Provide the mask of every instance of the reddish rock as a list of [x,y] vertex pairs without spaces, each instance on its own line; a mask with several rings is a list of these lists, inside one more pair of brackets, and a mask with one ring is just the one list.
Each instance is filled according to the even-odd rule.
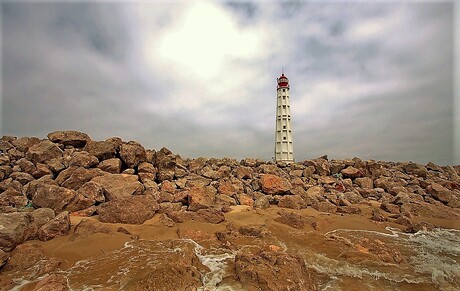
[[53,219],[42,226],[38,231],[37,235],[39,239],[43,241],[47,241],[58,236],[68,235],[71,225],[69,214],[66,210],[58,215]]
[[173,220],[174,222],[181,223],[192,220],[202,222],[206,222],[216,224],[220,223],[225,221],[225,217],[222,212],[215,209],[201,209],[195,212],[191,211],[177,211],[167,212],[167,216]]
[[236,174],[235,174],[237,178],[241,180],[244,179],[252,179],[253,177],[253,173],[252,168],[243,166],[241,166],[236,169]]
[[211,207],[215,204],[216,194],[217,192],[215,188],[211,186],[206,186],[202,187],[194,187],[189,190],[188,195],[188,206],[189,204],[188,211],[197,211],[198,209],[202,209]]
[[158,204],[152,197],[144,195],[137,195],[135,196],[131,196],[119,198],[108,202],[103,203],[97,207],[97,212],[99,215],[100,222],[120,223],[135,224],[142,224],[147,220],[152,218],[155,213],[159,208]]
[[122,163],[122,162],[120,159],[116,158],[111,158],[100,162],[96,167],[106,172],[114,174],[118,174],[121,173]]
[[145,149],[142,145],[137,142],[133,141],[129,141],[128,143],[122,143],[120,147],[120,157],[122,161],[126,164],[128,168],[133,168],[137,166],[140,162],[146,161],[147,158]]
[[67,206],[73,201],[76,196],[76,192],[73,190],[58,186],[44,183],[40,183],[35,187],[35,191],[31,194],[31,198],[32,202],[35,207],[50,208],[57,213],[59,213],[67,209]]
[[112,142],[106,141],[88,141],[83,149],[92,155],[96,157],[101,161],[112,158],[114,158],[117,152],[117,148],[118,148],[117,144]]
[[54,158],[58,158],[62,157],[63,152],[62,151],[56,144],[48,140],[44,140],[34,145],[29,148],[26,154],[26,158],[35,164],[38,163],[42,163],[50,160]]
[[286,179],[275,175],[270,174],[266,174],[261,177],[260,183],[261,181],[261,188],[263,193],[270,195],[274,195],[285,194],[289,192],[292,188],[292,186],[290,182]]
[[297,195],[286,195],[281,197],[280,197],[278,201],[278,206],[283,208],[298,209],[306,208],[307,204],[306,203],[302,197]]
[[137,195],[141,194],[144,190],[144,186],[138,181],[138,175],[116,174],[107,174],[107,175],[96,177],[91,181],[101,185],[104,190],[104,195],[107,201],[113,200],[121,198],[128,197],[132,195]]
[[48,134],[47,136],[49,140],[55,143],[59,143],[64,145],[65,146],[72,146],[77,148],[81,148],[85,146],[87,142],[91,140],[89,136],[85,133],[80,132],[78,131],[70,130],[68,131],[56,131]]
[[218,193],[220,194],[224,194],[230,196],[231,196],[237,193],[237,189],[234,186],[231,181],[225,180],[221,180],[220,182],[219,180]]
[[241,250],[235,257],[235,269],[236,275],[244,290],[299,290],[303,291],[314,290],[318,290],[314,282],[313,271],[309,270],[306,265],[303,257],[299,255],[273,251],[262,251],[252,254],[243,253]]
[[254,201],[251,196],[250,196],[246,194],[237,194],[237,199],[239,203],[239,205],[244,205],[248,206],[253,207]]
[[72,216],[87,217],[93,216],[96,212],[97,211],[97,207],[94,205],[93,205],[89,207],[88,208],[72,212],[71,214]]

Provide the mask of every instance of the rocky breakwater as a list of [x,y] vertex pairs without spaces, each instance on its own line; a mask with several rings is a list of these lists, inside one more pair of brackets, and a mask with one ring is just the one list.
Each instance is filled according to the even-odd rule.
[[[459,228],[460,208],[460,166],[440,166],[430,163],[423,165],[410,162],[387,162],[359,159],[329,160],[326,156],[291,164],[266,162],[262,160],[247,158],[240,161],[227,158],[183,158],[165,148],[158,150],[146,149],[135,141],[126,142],[116,137],[101,141],[94,141],[85,133],[74,131],[59,131],[48,134],[45,140],[34,137],[2,137],[0,143],[0,265],[12,268],[10,257],[21,250],[20,245],[28,240],[49,240],[69,233],[71,227],[70,216],[97,216],[101,223],[143,224],[157,213],[162,214],[162,221],[169,225],[191,221],[219,224],[225,221],[225,214],[238,204],[257,209],[266,209],[273,205],[282,208],[275,221],[300,229],[309,224],[319,231],[323,226],[321,222],[309,220],[295,211],[311,208],[319,212],[342,216],[359,214],[376,223],[386,223],[409,232],[438,227]],[[254,262],[251,256],[260,260],[256,265],[277,268],[281,266],[269,262],[292,261],[300,266],[293,271],[285,270],[291,277],[286,284],[270,281],[268,274],[263,284],[267,290],[284,290],[285,286],[298,290],[313,290],[312,283],[300,279],[310,272],[296,255],[262,253],[237,254],[235,263],[238,268],[237,276],[244,286],[261,285],[258,267],[250,267]],[[46,266],[48,272],[60,264],[54,261]]]

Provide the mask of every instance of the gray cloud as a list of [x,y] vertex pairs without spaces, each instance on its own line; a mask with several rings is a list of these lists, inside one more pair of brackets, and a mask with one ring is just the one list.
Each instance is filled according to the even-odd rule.
[[[271,159],[273,148],[276,80],[282,65],[291,82],[291,98],[294,132],[294,148],[297,160],[328,154],[333,158],[360,157],[365,158],[450,164],[454,162],[453,87],[453,3],[327,4],[297,2],[288,4],[228,3],[142,3],[135,4],[59,3],[36,4],[30,3],[2,3],[3,92],[2,133],[19,136],[32,135],[44,137],[50,130],[73,129],[87,132],[96,140],[118,135],[126,140],[137,140],[151,148],[167,147],[186,157],[209,156],[242,158],[248,156]],[[202,12],[216,17],[201,17]]]

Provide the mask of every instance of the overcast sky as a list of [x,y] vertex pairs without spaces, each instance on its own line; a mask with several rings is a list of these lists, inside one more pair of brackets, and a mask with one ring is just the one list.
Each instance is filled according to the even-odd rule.
[[460,163],[455,157],[454,116],[454,3],[336,3],[224,2],[214,1],[166,3],[168,2],[141,2],[135,4],[86,2],[75,3],[2,3],[2,130],[4,135],[45,137],[51,131],[72,129],[86,132],[96,141],[115,136],[140,142],[147,148],[159,149],[164,146],[184,157],[257,157],[270,161],[274,148],[276,81],[282,67],[290,82],[295,159],[299,161],[327,154],[333,159],[359,157],[365,159],[425,162],[431,161],[441,164]]

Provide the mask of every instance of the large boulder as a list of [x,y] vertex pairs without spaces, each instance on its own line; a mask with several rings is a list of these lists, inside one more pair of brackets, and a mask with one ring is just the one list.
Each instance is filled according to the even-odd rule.
[[121,173],[122,166],[122,162],[120,159],[116,158],[111,158],[100,162],[96,167],[106,172],[114,174],[118,174]]
[[34,145],[29,148],[26,154],[26,158],[34,163],[34,164],[39,163],[43,163],[50,160],[54,158],[58,158],[62,157],[63,153],[61,149],[54,143],[48,140],[44,140]]
[[288,254],[283,252],[259,251],[255,253],[245,253],[241,250],[235,257],[235,269],[237,278],[241,283],[244,290],[299,290],[303,291],[312,290],[318,290],[314,283],[313,272],[308,269],[302,256],[295,254]]
[[18,150],[25,153],[30,147],[40,142],[40,139],[36,137],[22,137],[12,141],[12,143],[16,148]]
[[13,213],[0,213],[0,249],[7,252],[12,250],[19,244],[23,243],[28,237],[28,227],[31,221],[31,217],[28,213],[20,212],[15,212]]
[[87,142],[91,140],[89,136],[85,133],[80,132],[78,131],[71,130],[67,131],[56,131],[48,134],[47,136],[49,140],[55,143],[63,144],[65,146],[72,146],[77,148],[81,148],[85,146]]
[[193,187],[189,190],[188,195],[188,201],[189,205],[188,210],[193,211],[198,211],[196,210],[212,207],[215,203],[216,195],[217,191],[214,187],[210,186],[206,186],[202,187]]
[[38,231],[37,235],[39,239],[43,241],[47,241],[58,236],[68,235],[71,225],[69,214],[70,212],[64,211],[48,222],[41,227]]
[[104,196],[108,201],[130,196],[142,194],[144,190],[144,186],[139,182],[137,175],[121,174],[108,174],[103,176],[99,176],[92,179],[92,181],[101,185],[104,190]]
[[118,147],[116,143],[107,141],[88,141],[83,149],[92,155],[97,157],[100,161],[112,158],[114,158],[117,152]]
[[75,191],[74,190],[50,184],[43,183],[39,183],[34,186],[30,193],[31,198],[32,202],[35,207],[50,208],[56,213],[60,213],[65,210],[72,212],[84,209],[94,204],[96,202],[90,199]]
[[291,183],[287,179],[271,174],[263,174],[260,180],[262,192],[269,195],[276,195],[285,194],[289,192],[292,188],[292,187]]
[[342,174],[344,178],[349,178],[354,179],[359,177],[363,177],[364,175],[363,171],[362,171],[359,169],[355,168],[351,166],[350,166],[346,168],[342,170],[341,169],[341,174]]
[[76,192],[91,200],[92,202],[93,200],[93,204],[97,202],[100,203],[105,202],[104,189],[101,185],[93,181],[91,181],[82,185]]
[[120,147],[120,157],[122,161],[126,164],[128,168],[133,168],[137,166],[140,162],[146,161],[146,152],[144,147],[140,144],[134,141],[130,141],[127,143],[122,143]]
[[427,187],[428,194],[429,193],[436,199],[446,204],[449,203],[453,196],[452,191],[439,184],[435,183],[430,183],[432,184]]
[[278,202],[278,206],[283,208],[298,209],[306,208],[307,204],[301,196],[297,195],[287,195],[279,198]]
[[105,173],[99,169],[87,169],[83,167],[76,167],[72,166],[61,172],[55,180],[60,186],[75,190],[78,190],[84,183],[91,181],[95,177],[103,175]]
[[136,224],[143,224],[146,220],[151,219],[159,208],[158,204],[153,197],[145,195],[138,195],[136,196],[123,197],[107,202],[103,203],[97,207],[97,212],[99,215],[100,222]]
[[87,168],[93,167],[99,163],[99,160],[94,156],[85,151],[74,151],[70,156],[69,163],[68,161],[68,166],[75,166]]

